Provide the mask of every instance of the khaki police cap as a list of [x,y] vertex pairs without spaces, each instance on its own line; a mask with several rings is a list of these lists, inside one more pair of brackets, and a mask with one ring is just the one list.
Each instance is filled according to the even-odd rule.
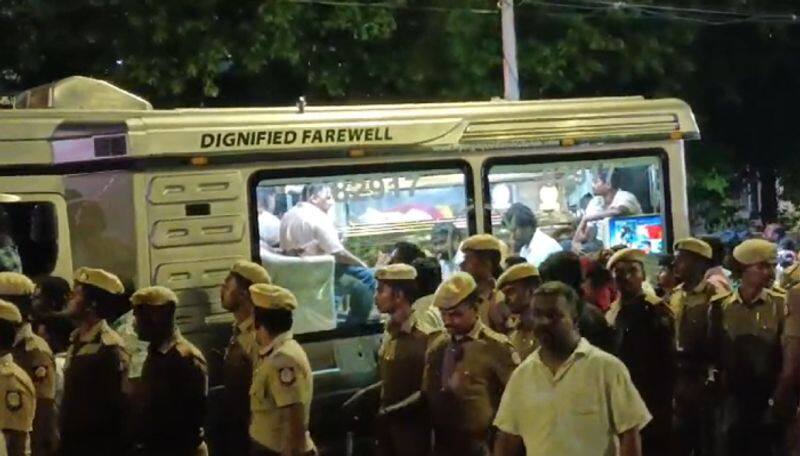
[[157,306],[162,306],[171,302],[177,304],[178,300],[177,296],[171,289],[161,286],[153,286],[140,289],[133,294],[130,299],[131,302],[134,307],[142,305]]
[[239,275],[248,280],[253,284],[268,284],[272,283],[271,277],[264,267],[254,262],[244,260],[240,260],[235,263],[230,271]]
[[414,280],[417,276],[417,272],[415,268],[409,265],[401,263],[393,264],[378,268],[374,275],[377,280]]
[[511,283],[519,280],[531,277],[539,277],[540,275],[538,269],[534,265],[527,263],[520,263],[508,268],[498,279],[496,283],[496,287],[498,290]]
[[7,296],[21,296],[30,295],[34,292],[35,286],[33,282],[26,276],[22,274],[14,272],[0,272],[0,295]]
[[773,263],[777,263],[777,247],[774,243],[761,239],[751,239],[743,242],[736,247],[733,251],[733,258],[739,263],[746,266],[764,262]]
[[691,237],[677,241],[674,247],[676,251],[680,251],[680,250],[694,253],[703,257],[709,260],[713,258],[713,249],[707,242]]
[[287,310],[292,311],[296,309],[298,304],[295,296],[289,290],[275,285],[267,284],[253,284],[249,288],[251,299],[256,307],[269,310]]
[[455,308],[477,288],[477,284],[471,275],[463,272],[457,272],[439,286],[434,295],[433,305],[438,308],[444,310]]
[[496,251],[502,253],[504,249],[501,241],[495,237],[489,234],[478,234],[469,237],[463,241],[459,249],[463,251],[469,250],[482,251]]
[[22,323],[22,317],[20,312],[18,308],[13,304],[7,301],[0,299],[0,319],[14,323]]
[[94,286],[113,294],[120,294],[124,293],[124,286],[117,276],[111,273],[101,269],[82,267],[75,272],[74,280],[79,283]]
[[642,263],[644,263],[647,254],[643,251],[638,249],[630,248],[625,248],[614,253],[608,261],[607,266],[608,269],[612,269],[615,264],[621,261],[632,261]]

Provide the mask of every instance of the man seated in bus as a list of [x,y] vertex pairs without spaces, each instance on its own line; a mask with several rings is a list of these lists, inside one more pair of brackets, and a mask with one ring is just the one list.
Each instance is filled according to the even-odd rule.
[[608,170],[601,169],[595,174],[592,186],[592,191],[595,195],[586,208],[584,216],[579,224],[573,241],[581,243],[591,240],[590,226],[598,226],[598,239],[608,243],[608,231],[607,222],[611,217],[626,216],[640,214],[642,210],[640,203],[634,194],[619,188],[619,175],[614,169]]
[[502,222],[503,227],[509,232],[510,244],[514,253],[518,254],[522,257],[527,258],[530,253],[531,246],[530,245],[532,239],[537,228],[537,220],[533,211],[527,206],[521,203],[513,203],[503,215]]
[[[303,256],[318,255],[332,255],[336,264],[336,296],[348,296],[352,298],[360,296],[371,296],[375,294],[376,283],[372,271],[363,261],[348,251],[339,239],[339,234],[328,212],[333,206],[333,196],[328,185],[321,183],[317,184],[309,184],[303,187],[302,200],[282,216],[280,228],[280,247],[285,255]],[[362,304],[347,318],[350,323],[359,322],[366,319],[372,307],[372,301],[370,297],[367,302],[356,300]]]
[[279,242],[280,219],[276,214],[277,210],[277,193],[274,187],[257,187],[257,199],[258,221],[260,240],[262,245],[269,249],[274,248]]

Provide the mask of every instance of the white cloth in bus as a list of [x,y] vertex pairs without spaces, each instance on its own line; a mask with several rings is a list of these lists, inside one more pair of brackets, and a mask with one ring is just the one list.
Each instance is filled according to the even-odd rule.
[[[593,216],[613,208],[620,208],[620,216],[626,216],[640,214],[642,211],[640,203],[634,194],[624,190],[618,189],[610,204],[606,205],[605,200],[602,196],[596,196],[592,198],[586,208],[585,216]],[[591,223],[598,228],[597,238],[602,241],[605,246],[610,247],[609,219],[605,218]]]
[[453,274],[460,271],[460,265],[463,261],[464,257],[463,253],[459,250],[454,254],[454,258],[452,260],[448,260],[440,259],[439,262],[441,271],[442,281],[444,281],[451,277]]
[[525,258],[527,262],[538,267],[544,261],[552,254],[563,250],[562,246],[554,239],[542,231],[538,227],[527,246],[523,246],[519,254],[521,257]]
[[328,255],[343,251],[344,247],[339,239],[337,231],[331,218],[319,208],[308,202],[300,202],[286,213],[283,217],[280,224],[280,247],[282,251],[287,252],[300,251],[302,256],[311,255]]
[[281,220],[269,211],[261,211],[258,216],[258,223],[260,240],[270,246],[274,246],[278,244],[280,240],[280,228]]

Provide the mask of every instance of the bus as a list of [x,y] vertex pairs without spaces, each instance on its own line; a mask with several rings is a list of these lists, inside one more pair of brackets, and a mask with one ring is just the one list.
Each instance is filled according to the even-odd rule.
[[[689,235],[683,142],[699,138],[699,130],[689,105],[679,100],[614,97],[559,100],[329,106],[304,105],[274,108],[155,109],[148,101],[103,81],[77,76],[21,92],[0,116],[0,235],[17,245],[24,272],[30,276],[55,275],[70,280],[76,267],[100,267],[116,273],[130,289],[159,284],[174,289],[180,299],[177,317],[181,332],[203,349],[210,363],[212,413],[219,390],[220,364],[233,319],[220,305],[219,287],[234,262],[243,258],[264,264],[276,282],[297,294],[300,303],[293,331],[306,350],[313,366],[315,391],[311,428],[316,437],[342,435],[338,413],[326,413],[376,377],[376,354],[383,328],[370,296],[349,293],[331,255],[296,256],[280,251],[280,218],[300,201],[303,188],[314,183],[330,187],[333,200],[328,214],[343,245],[366,264],[373,265],[400,241],[411,242],[439,258],[445,272],[457,268],[458,240],[475,233],[493,233],[506,240],[510,236],[502,218],[511,206],[523,204],[536,215],[541,243],[533,251],[568,249],[576,227],[595,199],[595,183],[613,174],[615,185],[635,197],[640,209],[599,221],[588,246],[603,248],[621,243],[646,249],[652,257],[671,250],[673,240]],[[520,254],[510,242],[510,254]]]

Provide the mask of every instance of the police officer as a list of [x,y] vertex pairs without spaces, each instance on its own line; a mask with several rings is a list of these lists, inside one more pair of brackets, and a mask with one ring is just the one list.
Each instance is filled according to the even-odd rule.
[[259,357],[254,372],[250,391],[251,403],[250,435],[252,439],[251,455],[256,456],[285,454],[298,455],[316,455],[316,449],[308,431],[310,405],[313,393],[313,380],[309,360],[303,348],[293,339],[291,331],[293,320],[292,313],[297,307],[296,297],[289,291],[279,286],[265,284],[256,284],[249,287],[254,306],[254,316]]
[[439,332],[417,319],[417,312],[412,307],[416,293],[417,271],[411,266],[404,264],[394,264],[376,270],[377,283],[376,304],[380,312],[390,315],[379,354],[378,369],[381,382],[381,396],[379,414],[378,452],[382,455],[426,455],[430,450],[430,427],[421,393],[421,385],[427,347],[432,335]]
[[134,428],[137,432],[136,445],[140,454],[151,456],[170,456],[174,455],[197,456],[206,455],[207,451],[203,437],[203,423],[205,418],[208,383],[206,360],[200,351],[182,336],[175,326],[175,314],[178,298],[171,289],[155,286],[138,290],[131,298],[136,324],[136,329],[140,339],[149,343],[148,354],[143,366],[141,379],[142,393],[137,404],[141,409]]
[[787,296],[787,313],[783,333],[783,363],[774,395],[774,417],[777,422],[787,429],[785,440],[790,454],[796,454],[800,448],[800,417],[798,413],[798,398],[800,398],[800,281],[789,288]]
[[233,265],[221,288],[221,301],[223,308],[233,313],[234,319],[231,338],[226,349],[223,364],[224,395],[221,427],[223,434],[223,445],[230,454],[248,454],[250,440],[248,429],[250,418],[250,397],[249,390],[252,379],[253,365],[257,357],[257,348],[253,315],[253,304],[250,296],[249,287],[254,284],[271,284],[271,279],[268,273],[261,265],[248,261],[240,260]]
[[686,238],[675,243],[674,272],[683,281],[669,293],[669,306],[675,318],[677,357],[677,371],[675,391],[675,425],[679,454],[710,455],[714,447],[714,412],[719,394],[718,374],[719,364],[719,340],[722,302],[728,293],[725,289],[719,289],[705,279],[707,272],[713,265],[713,248],[707,242],[693,238]]
[[482,322],[490,328],[498,332],[504,333],[508,331],[507,322],[510,313],[504,302],[504,297],[501,292],[495,290],[495,279],[500,276],[502,270],[500,265],[502,260],[504,246],[500,240],[489,234],[479,234],[470,237],[463,241],[461,248],[464,258],[460,266],[462,271],[471,275],[477,284],[477,291],[479,299],[479,314]]
[[763,455],[779,454],[782,429],[777,428],[773,413],[774,395],[781,366],[782,346],[786,314],[786,295],[772,288],[777,258],[776,245],[761,239],[746,240],[733,250],[733,273],[741,279],[740,287],[723,301],[723,331],[722,362],[726,397],[720,413],[718,427],[721,432],[720,454]]
[[22,456],[27,454],[29,435],[32,429],[36,404],[35,389],[33,384],[29,377],[21,367],[14,362],[12,349],[18,326],[24,321],[18,309],[12,303],[0,300],[0,394],[3,399],[3,403],[0,407],[0,425],[5,444],[0,453],[10,456]]
[[54,454],[58,443],[56,418],[54,409],[55,389],[55,362],[53,353],[45,340],[33,332],[30,322],[31,312],[31,297],[35,288],[34,283],[26,276],[13,272],[1,272],[0,277],[0,298],[12,303],[18,308],[23,316],[23,320],[18,327],[13,350],[14,359],[17,364],[24,369],[33,382],[36,389],[36,412],[31,439],[31,451],[33,456]]
[[519,363],[519,357],[506,337],[491,330],[479,319],[478,310],[480,299],[478,286],[472,276],[462,272],[453,275],[439,287],[435,295],[434,304],[441,310],[447,332],[441,334],[432,342],[427,354],[423,380],[423,391],[429,403],[434,433],[434,453],[441,455],[460,455],[469,456],[486,454],[492,438],[491,425],[505,386],[513,370]]
[[60,426],[60,455],[109,455],[124,452],[126,421],[124,414],[127,394],[130,390],[127,381],[129,356],[124,347],[124,340],[107,325],[106,318],[113,315],[119,301],[124,298],[124,288],[117,276],[104,270],[84,267],[75,272],[73,294],[67,306],[67,315],[76,322],[78,327],[70,337],[71,344],[67,352],[64,376],[64,394],[61,405]]
[[615,253],[609,260],[607,267],[612,273],[620,297],[612,304],[606,316],[614,332],[614,352],[629,370],[633,382],[653,417],[652,421],[642,430],[642,453],[649,455],[673,455],[670,448],[672,435],[672,402],[675,371],[675,356],[674,327],[671,313],[666,305],[659,298],[644,291],[642,285],[645,280],[644,263],[647,254],[639,249],[626,248]]
[[509,335],[509,339],[515,350],[523,361],[539,346],[533,333],[532,302],[533,294],[541,283],[539,272],[534,265],[527,263],[521,263],[510,267],[497,279],[497,289],[504,294],[506,303],[515,320],[515,324]]

